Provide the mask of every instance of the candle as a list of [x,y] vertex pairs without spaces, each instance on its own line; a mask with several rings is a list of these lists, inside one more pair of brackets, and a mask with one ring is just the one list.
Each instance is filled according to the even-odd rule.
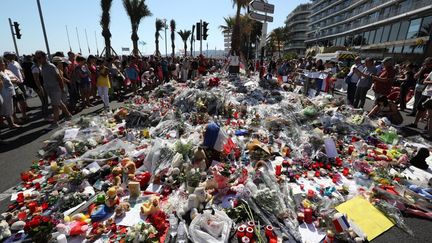
[[254,235],[254,231],[252,227],[247,227],[246,230],[246,237],[250,239],[252,239]]
[[56,239],[58,243],[66,243],[68,242],[66,237],[65,234],[62,234],[58,235]]
[[304,220],[307,224],[311,224],[313,222],[312,215],[313,211],[312,213],[312,209],[308,208],[307,208],[305,209],[304,210]]
[[274,237],[273,228],[271,225],[267,225],[265,228],[265,234],[267,238],[271,238]]
[[241,238],[241,242],[244,243],[249,243],[250,242],[250,238],[249,238],[246,236],[245,236]]
[[282,166],[280,165],[276,165],[275,170],[275,174],[276,176],[280,176],[282,171]]
[[239,239],[240,239],[245,236],[246,226],[244,225],[242,225],[237,228],[237,232],[236,234],[238,238]]

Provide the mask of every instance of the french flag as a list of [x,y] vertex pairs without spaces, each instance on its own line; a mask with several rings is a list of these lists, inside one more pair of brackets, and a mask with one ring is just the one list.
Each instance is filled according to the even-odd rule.
[[206,148],[211,148],[217,151],[222,152],[226,143],[228,139],[228,137],[224,130],[219,127],[216,123],[212,122],[207,125],[207,127],[204,136],[204,141],[203,146],[208,147]]
[[332,221],[335,228],[338,233],[342,232],[348,229],[350,226],[347,219],[346,218],[342,213],[336,213],[334,216]]

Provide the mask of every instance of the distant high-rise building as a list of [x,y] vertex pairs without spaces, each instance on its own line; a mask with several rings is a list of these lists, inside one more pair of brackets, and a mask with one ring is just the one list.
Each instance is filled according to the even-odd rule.
[[286,43],[284,48],[285,52],[291,52],[296,54],[301,57],[305,55],[306,48],[305,41],[307,37],[306,34],[309,29],[308,27],[310,11],[310,4],[301,4],[294,9],[287,17],[285,23],[288,30],[290,34],[290,40]]
[[406,59],[418,60],[425,56],[432,54],[432,44],[431,40],[432,28],[432,0],[312,0],[309,26],[309,30],[307,34],[306,46],[311,47],[317,45],[326,47],[335,46],[345,46],[358,51],[361,55],[378,57],[393,56],[399,60]]

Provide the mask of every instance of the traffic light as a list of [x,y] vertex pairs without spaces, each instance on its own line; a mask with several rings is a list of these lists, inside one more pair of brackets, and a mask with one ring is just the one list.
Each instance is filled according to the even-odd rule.
[[208,22],[203,22],[203,36],[202,34],[203,40],[207,40],[208,34],[207,35],[208,29]]
[[196,25],[196,40],[201,40],[201,24],[199,21]]
[[15,36],[16,34],[17,39],[21,39],[20,28],[19,29],[19,24],[18,22],[14,22]]

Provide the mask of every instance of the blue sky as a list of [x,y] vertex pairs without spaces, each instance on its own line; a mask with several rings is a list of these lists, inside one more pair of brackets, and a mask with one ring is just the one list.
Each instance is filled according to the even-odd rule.
[[[67,52],[69,48],[66,32],[66,24],[68,27],[72,50],[76,52],[79,51],[76,29],[78,30],[83,55],[89,55],[85,36],[85,29],[87,30],[89,46],[92,53],[96,53],[95,31],[100,53],[104,44],[99,23],[101,11],[100,6],[100,0],[40,0],[44,17],[51,53],[59,50]],[[153,15],[142,20],[138,33],[140,40],[147,43],[143,48],[140,44],[139,48],[146,54],[152,54],[154,50],[154,24],[156,18],[176,19],[177,29],[191,29],[192,25],[201,19],[209,23],[209,32],[208,43],[209,49],[224,49],[223,36],[218,27],[224,22],[222,17],[235,14],[231,0],[145,0]],[[0,19],[0,35],[2,39],[0,43],[0,52],[14,50],[8,19],[9,18],[20,23],[22,38],[17,43],[20,54],[28,54],[37,50],[46,50],[37,8],[36,0],[1,0],[2,12]],[[121,54],[121,47],[132,47],[130,22],[122,4],[122,0],[113,0],[113,5],[111,11],[111,21],[112,45],[117,53]],[[286,16],[299,4],[309,2],[308,0],[269,0],[275,7],[274,22],[269,25],[269,30],[283,25]],[[183,47],[180,37],[176,34],[176,51]],[[160,40],[160,53],[165,54],[165,40]],[[168,30],[168,54],[171,44]],[[205,51],[206,44],[202,44]],[[199,49],[198,42],[195,48]],[[161,32],[163,38],[165,33]]]

